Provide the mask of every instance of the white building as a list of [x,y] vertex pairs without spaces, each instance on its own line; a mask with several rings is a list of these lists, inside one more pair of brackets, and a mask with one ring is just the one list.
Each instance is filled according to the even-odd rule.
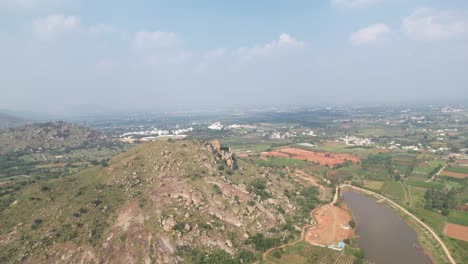
[[216,122],[214,123],[209,126],[208,125],[208,129],[215,130],[219,130],[223,129],[223,125],[219,122]]

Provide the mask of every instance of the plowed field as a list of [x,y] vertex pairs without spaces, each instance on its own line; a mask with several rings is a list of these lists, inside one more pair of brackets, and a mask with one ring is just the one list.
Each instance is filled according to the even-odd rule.
[[468,226],[459,225],[450,223],[446,223],[444,227],[444,233],[448,236],[457,239],[461,240],[468,241]]
[[327,165],[331,167],[348,161],[355,162],[353,163],[359,162],[360,159],[354,156],[347,154],[340,154],[324,152],[316,152],[299,149],[293,148],[285,148],[281,149],[275,150],[268,152],[263,152],[262,155],[272,157],[279,157],[290,158],[299,160],[303,160],[320,164],[321,165]]

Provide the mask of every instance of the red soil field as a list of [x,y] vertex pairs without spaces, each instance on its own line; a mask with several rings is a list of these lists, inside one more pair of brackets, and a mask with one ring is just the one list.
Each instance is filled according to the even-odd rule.
[[457,239],[461,240],[468,241],[468,226],[459,225],[450,223],[445,223],[444,228],[444,233],[448,236]]
[[323,245],[327,246],[332,244],[336,245],[338,242],[342,242],[344,239],[349,238],[352,234],[352,228],[346,229],[341,225],[347,225],[351,219],[350,213],[346,210],[335,206],[327,205],[317,209],[313,211],[313,216],[317,221],[318,225],[314,228],[309,229],[305,235],[304,239],[306,242]]
[[447,176],[455,178],[468,178],[468,174],[464,173],[453,172],[445,171],[444,171],[440,174],[443,176]]
[[351,161],[355,163],[360,161],[360,159],[354,156],[347,154],[340,154],[324,152],[314,152],[300,149],[290,148],[284,148],[282,149],[275,150],[268,152],[263,152],[262,155],[266,156],[275,157],[279,157],[290,158],[300,160],[304,160],[317,163],[324,166],[327,165],[331,167],[336,165],[341,164],[347,161]]
[[468,160],[456,160],[455,163],[461,165],[468,165]]

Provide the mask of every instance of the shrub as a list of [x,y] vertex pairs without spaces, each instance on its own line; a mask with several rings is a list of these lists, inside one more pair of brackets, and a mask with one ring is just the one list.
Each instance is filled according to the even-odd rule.
[[33,229],[37,229],[43,222],[43,220],[41,219],[34,219],[31,225],[32,230]]
[[277,258],[281,258],[282,255],[280,251],[278,250],[277,250],[273,252],[272,255],[273,257]]
[[220,188],[217,184],[214,184],[213,187],[214,191],[218,194],[221,195],[222,193],[221,189]]

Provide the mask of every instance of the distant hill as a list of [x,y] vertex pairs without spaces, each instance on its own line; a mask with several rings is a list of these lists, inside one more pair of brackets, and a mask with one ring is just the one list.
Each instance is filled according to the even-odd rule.
[[103,166],[95,166],[76,175],[30,184],[11,196],[0,212],[0,262],[45,263],[254,263],[257,255],[274,245],[297,239],[301,234],[294,225],[300,226],[309,221],[310,208],[319,204],[311,191],[283,174],[274,172],[272,168],[259,166],[253,161],[233,158],[227,150],[221,150],[218,143],[191,141],[158,141],[143,144],[115,157]]
[[0,131],[0,153],[5,153],[13,151],[36,150],[62,150],[66,148],[72,148],[82,146],[86,144],[99,142],[98,141],[106,137],[101,134],[93,130],[76,125],[64,122],[50,122],[46,123],[42,123],[27,125]]
[[4,113],[0,113],[0,130],[9,128],[16,127],[28,124],[29,123],[32,121]]

